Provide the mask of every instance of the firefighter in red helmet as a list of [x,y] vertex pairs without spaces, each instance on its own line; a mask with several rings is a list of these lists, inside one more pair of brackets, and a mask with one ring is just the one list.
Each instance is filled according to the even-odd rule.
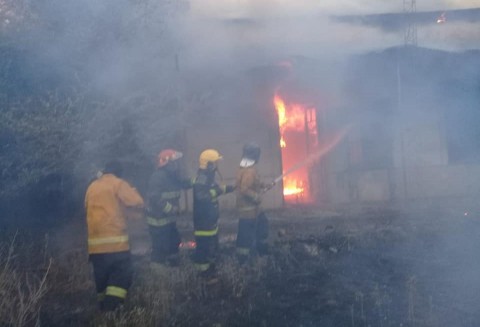
[[179,258],[178,256],[181,239],[176,224],[176,220],[180,210],[180,203],[181,191],[192,187],[192,180],[181,177],[180,170],[180,160],[183,156],[182,152],[172,149],[161,150],[157,158],[157,168],[149,180],[147,198],[148,202],[147,211],[147,222],[151,236],[152,246],[151,261],[157,263],[171,265],[178,265]]

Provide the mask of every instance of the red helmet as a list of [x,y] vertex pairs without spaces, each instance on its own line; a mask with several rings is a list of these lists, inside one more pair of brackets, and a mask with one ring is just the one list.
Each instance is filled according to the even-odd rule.
[[183,157],[183,153],[172,149],[165,149],[160,152],[157,157],[157,166],[158,168],[166,166],[169,162],[177,160]]

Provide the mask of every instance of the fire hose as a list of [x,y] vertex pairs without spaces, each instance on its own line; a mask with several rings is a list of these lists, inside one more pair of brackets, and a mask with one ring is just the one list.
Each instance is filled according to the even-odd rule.
[[308,164],[310,160],[310,158],[308,158],[304,160],[299,162],[283,173],[277,177],[263,189],[262,194],[267,192],[270,190],[279,182],[285,177],[299,169]]
[[267,192],[270,190],[279,182],[285,177],[298,170],[305,166],[313,164],[314,161],[318,160],[332,150],[345,136],[348,132],[352,126],[348,126],[332,136],[330,142],[326,142],[321,146],[319,150],[314,153],[310,155],[305,159],[297,163],[288,169],[276,178],[270,183],[267,186],[262,192],[262,194]]

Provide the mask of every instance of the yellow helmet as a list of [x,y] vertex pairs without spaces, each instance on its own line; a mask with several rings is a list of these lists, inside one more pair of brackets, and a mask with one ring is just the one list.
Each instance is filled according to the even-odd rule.
[[208,149],[203,151],[200,155],[199,160],[199,168],[201,169],[205,169],[209,168],[209,163],[216,163],[217,161],[222,159],[222,157],[218,151],[213,149]]

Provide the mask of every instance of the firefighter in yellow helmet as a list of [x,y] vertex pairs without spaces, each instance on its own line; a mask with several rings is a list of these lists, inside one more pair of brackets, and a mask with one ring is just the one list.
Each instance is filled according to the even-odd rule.
[[183,156],[182,152],[172,149],[165,149],[160,152],[157,158],[157,168],[150,178],[148,188],[148,193],[147,222],[151,236],[152,246],[151,260],[155,263],[164,264],[175,266],[179,264],[179,247],[181,240],[176,224],[176,221],[179,214],[181,191],[192,187],[192,180],[182,177],[180,173],[180,160]]
[[243,153],[236,179],[237,186],[236,201],[237,212],[239,219],[238,231],[236,244],[238,257],[240,262],[245,262],[249,255],[255,252],[260,255],[264,255],[268,253],[268,245],[267,241],[268,233],[268,220],[265,214],[261,208],[262,195],[263,191],[274,185],[267,185],[261,182],[257,172],[256,166],[260,158],[260,147],[255,143],[249,143],[244,146]]
[[103,173],[99,178],[91,183],[86,192],[85,202],[88,230],[88,244],[89,260],[92,262],[100,309],[107,311],[113,310],[122,303],[132,282],[133,273],[128,239],[125,208],[133,208],[142,213],[144,202],[139,193],[125,181],[121,179],[122,167],[120,163],[116,161],[108,162]]
[[201,276],[210,277],[214,272],[214,259],[218,246],[218,228],[219,210],[218,197],[223,194],[232,192],[236,188],[231,185],[220,185],[215,181],[215,177],[218,167],[218,162],[222,157],[217,150],[211,149],[207,149],[200,154],[199,161],[199,167],[193,188],[193,211],[194,231],[196,247],[193,259],[195,265]]

